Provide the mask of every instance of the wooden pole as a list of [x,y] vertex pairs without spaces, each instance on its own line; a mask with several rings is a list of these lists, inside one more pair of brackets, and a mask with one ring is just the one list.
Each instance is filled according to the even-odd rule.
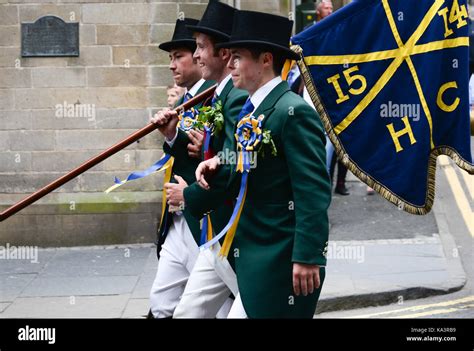
[[[0,214],[0,222],[6,219],[35,202],[56,189],[98,164],[111,156],[155,130],[158,126],[150,122],[148,125],[125,138],[125,139],[116,144],[59,178],[10,207]],[[208,89],[179,106],[174,109],[176,111],[187,110],[208,98],[212,96],[216,88],[216,84]]]

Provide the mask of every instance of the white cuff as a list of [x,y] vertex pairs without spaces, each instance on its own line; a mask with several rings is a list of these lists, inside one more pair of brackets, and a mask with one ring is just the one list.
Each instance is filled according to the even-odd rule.
[[175,142],[178,135],[178,131],[177,129],[175,135],[171,140],[167,140],[169,139],[165,137],[165,141],[171,149],[172,146],[173,148],[174,142]]

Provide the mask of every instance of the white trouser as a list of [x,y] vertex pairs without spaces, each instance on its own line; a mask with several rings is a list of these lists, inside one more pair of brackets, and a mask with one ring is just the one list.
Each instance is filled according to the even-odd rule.
[[[191,272],[196,262],[199,253],[199,249],[187,224],[184,215],[172,215],[172,221],[165,241],[162,247],[157,272],[150,294],[150,306],[152,314],[156,318],[160,318],[171,317],[182,295]],[[219,312],[216,312],[212,317],[222,318],[226,317],[233,301],[229,299]]]
[[235,301],[232,306],[229,313],[227,318],[242,319],[247,319],[248,317],[245,311],[241,298],[240,294],[239,293],[236,297]]
[[157,272],[150,294],[150,298],[151,312],[155,318],[171,317],[178,303],[198,255],[199,249],[185,220],[184,215],[173,215],[171,224],[165,241],[162,247]]
[[232,292],[236,297],[238,293],[237,281],[235,273],[226,258],[217,257],[220,247],[219,242],[211,248],[201,251],[196,262],[181,300],[178,305],[173,316],[175,318],[213,318],[220,309],[223,314],[225,310],[229,311],[232,301],[229,297]]

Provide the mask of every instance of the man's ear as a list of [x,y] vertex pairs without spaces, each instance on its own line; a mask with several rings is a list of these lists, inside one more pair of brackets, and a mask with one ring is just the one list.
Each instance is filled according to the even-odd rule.
[[262,52],[263,63],[265,67],[273,67],[273,59],[274,61],[273,54],[270,52],[264,52],[263,54]]
[[219,54],[222,60],[228,62],[231,56],[230,49],[225,48],[221,48],[220,50],[219,48]]

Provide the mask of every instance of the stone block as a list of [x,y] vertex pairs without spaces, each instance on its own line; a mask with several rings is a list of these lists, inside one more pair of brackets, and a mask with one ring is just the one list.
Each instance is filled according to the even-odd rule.
[[31,153],[27,152],[0,152],[0,172],[14,172],[31,171]]
[[113,56],[113,64],[119,66],[132,65],[168,65],[169,63],[168,53],[158,48],[158,46],[112,46]]
[[3,25],[17,25],[18,23],[18,6],[12,5],[8,6],[3,6],[1,7],[0,16],[0,24]]
[[94,45],[97,43],[96,40],[96,29],[95,25],[91,24],[80,24],[80,34],[79,36],[81,48],[80,49],[82,52],[82,47],[86,45]]
[[18,25],[10,26],[4,25],[0,25],[0,46],[12,46],[19,47],[21,46],[20,33],[20,26]]
[[35,130],[48,130],[52,129],[54,130],[77,129],[95,129],[95,119],[93,109],[91,114],[89,114],[88,106],[80,105],[83,109],[84,112],[82,114],[77,114],[73,117],[68,117],[64,111],[67,111],[68,106],[71,108],[78,107],[78,105],[72,105],[74,102],[66,102],[66,109],[64,106],[64,101],[62,104],[58,104],[55,109],[35,110],[30,110],[32,127]]
[[185,17],[200,19],[202,16],[207,6],[207,4],[186,3],[184,4],[180,4],[179,7],[179,12],[184,14]]
[[[82,8],[82,23],[105,24],[130,24],[149,23],[150,17],[150,5],[145,3],[138,4],[138,3],[116,3],[112,4],[85,4]],[[164,6],[167,8],[170,6]],[[176,5],[174,5],[175,9]]]
[[[64,67],[66,66],[69,58],[67,57],[34,57],[30,58],[24,57],[20,57],[20,67],[54,67],[52,68]],[[19,57],[21,56],[20,49],[17,49]]]
[[144,45],[149,43],[149,25],[97,25],[97,43],[100,45]]
[[[11,194],[27,194],[35,192],[66,173],[49,172],[39,173],[33,173],[17,172],[15,173],[0,173],[0,193]],[[76,178],[57,189],[56,192],[75,192],[80,191],[79,183],[79,179]]]
[[31,70],[22,68],[19,69],[15,68],[0,68],[0,88],[26,88],[31,87]]
[[[151,18],[151,23],[169,23],[174,25],[178,16],[178,7],[176,3],[169,2],[171,3],[154,4],[150,5],[151,9],[150,8]],[[200,19],[202,16],[198,17],[191,17],[193,18]]]
[[[65,151],[68,150],[103,150],[115,144],[123,139],[136,130],[63,130],[56,133],[57,150]],[[133,144],[127,148],[133,148]]]
[[149,85],[148,73],[146,68],[142,67],[131,67],[127,68],[123,67],[96,67],[94,68],[87,68],[87,81],[89,86],[95,86],[99,87],[106,86],[110,87],[121,86],[145,86]]
[[14,48],[4,47],[0,50],[2,50],[2,55],[0,55],[0,67],[21,67],[21,54],[19,48]]
[[151,86],[165,86],[174,85],[174,81],[172,76],[172,72],[169,70],[168,66],[159,66],[157,67],[150,67],[149,69],[149,73],[151,81]]
[[84,68],[33,68],[32,71],[32,77],[33,87],[37,88],[50,87],[80,87],[85,86],[86,82],[86,72]]
[[14,91],[9,89],[0,89],[0,110],[12,110],[14,106]]
[[0,151],[4,151],[9,150],[9,134],[8,132],[0,131]]
[[80,57],[69,57],[66,62],[67,66],[107,66],[111,65],[112,61],[112,50],[110,46],[80,46]]
[[166,107],[167,105],[167,100],[166,87],[149,87],[148,89],[147,87],[148,103],[149,101],[148,107],[153,108],[157,108]]
[[96,122],[95,120],[94,128],[99,129],[140,129],[149,123],[149,119],[147,109],[115,109],[97,109]]
[[153,44],[160,44],[171,40],[173,35],[175,25],[173,24],[154,24],[156,25],[151,25],[151,31],[150,42]]
[[0,125],[3,130],[31,129],[32,125],[29,111],[0,111]]
[[[125,88],[119,87],[110,87],[106,88],[90,88],[86,89],[76,88],[66,88],[16,89],[15,93],[17,109],[55,109],[58,104],[64,104],[65,101],[68,104],[95,105],[95,108],[144,108],[148,106],[147,96],[147,92],[145,88],[135,88],[129,87]],[[0,88],[0,103],[2,98],[2,93]]]
[[18,6],[20,10],[19,9],[20,22],[34,22],[41,17],[48,15],[52,15],[60,18],[66,22],[80,22],[81,14],[81,9],[80,5],[75,5],[71,4],[67,5],[51,4],[42,4],[40,5],[28,4]]
[[10,147],[12,151],[37,151],[54,150],[55,146],[55,133],[52,131],[33,131],[20,130],[16,131],[10,131],[9,134],[10,143]]
[[[53,171],[58,172],[66,172],[70,171],[91,158],[97,155],[97,152],[93,151],[80,151],[76,152],[64,151],[54,151],[50,152],[31,152],[31,169],[35,172],[49,172]],[[102,170],[103,168],[102,163],[90,169],[93,170]]]

